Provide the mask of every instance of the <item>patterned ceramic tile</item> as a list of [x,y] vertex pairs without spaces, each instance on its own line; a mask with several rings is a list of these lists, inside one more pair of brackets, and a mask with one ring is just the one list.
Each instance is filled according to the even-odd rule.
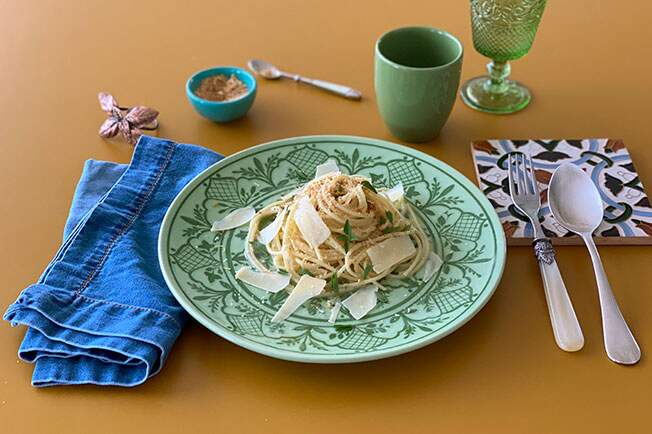
[[544,232],[557,244],[581,244],[579,238],[568,232],[554,220],[547,203],[547,186],[556,167],[567,162],[579,165],[589,174],[600,191],[605,208],[605,216],[601,225],[595,233],[597,242],[603,244],[652,244],[652,210],[649,199],[644,190],[629,153],[622,140],[606,139],[587,139],[567,140],[484,140],[472,142],[472,149],[479,185],[498,213],[510,245],[529,244],[533,233],[531,225],[523,215],[514,207],[508,194],[506,163],[507,153],[521,152],[532,156],[537,180],[541,191],[542,209],[540,216]]

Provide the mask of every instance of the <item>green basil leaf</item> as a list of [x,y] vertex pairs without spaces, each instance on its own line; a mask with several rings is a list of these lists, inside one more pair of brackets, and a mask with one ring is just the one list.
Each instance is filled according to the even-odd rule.
[[366,181],[362,181],[361,185],[365,188],[373,192],[374,193],[378,194],[377,190],[374,187],[369,181],[365,180]]

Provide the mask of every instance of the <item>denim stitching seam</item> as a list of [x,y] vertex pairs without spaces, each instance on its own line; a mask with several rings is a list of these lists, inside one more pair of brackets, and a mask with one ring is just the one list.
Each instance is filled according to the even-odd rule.
[[163,163],[152,184],[145,194],[136,198],[141,200],[135,212],[129,220],[117,233],[111,240],[108,245],[98,263],[89,273],[75,293],[76,295],[80,295],[84,291],[100,270],[106,261],[112,249],[117,242],[129,229],[140,215],[154,190],[157,186],[172,157],[175,147],[174,145],[171,145],[165,158]]
[[81,294],[77,294],[78,297],[85,299],[91,302],[103,303],[129,309],[141,311],[150,312],[172,320],[179,328],[183,328],[182,327],[179,322],[173,317],[167,313],[152,309],[146,307],[136,306],[110,301],[98,299],[86,296]]

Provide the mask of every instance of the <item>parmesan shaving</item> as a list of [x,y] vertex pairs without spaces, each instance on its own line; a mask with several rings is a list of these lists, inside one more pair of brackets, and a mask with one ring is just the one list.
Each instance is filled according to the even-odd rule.
[[368,285],[359,289],[353,294],[343,301],[341,304],[347,308],[354,319],[358,320],[362,318],[376,306],[377,302],[377,297],[376,293],[379,288],[375,285]]
[[403,187],[401,183],[398,183],[397,185],[388,190],[381,192],[382,195],[392,202],[396,202],[400,201],[403,197],[405,192]]
[[290,276],[272,272],[263,272],[251,270],[250,268],[242,267],[236,273],[235,277],[240,280],[255,287],[262,289],[268,292],[275,293],[280,291],[288,286],[290,282]]
[[441,267],[443,263],[442,259],[436,254],[434,252],[430,252],[424,266],[424,270],[423,281],[426,282],[430,281]]
[[336,321],[340,310],[341,308],[342,303],[338,301],[335,304],[332,308],[330,312],[330,316],[329,317],[328,322],[334,325]]
[[333,159],[328,159],[325,163],[321,164],[316,167],[316,171],[315,178],[318,178],[327,174],[332,173],[339,173],[340,170],[336,163]]
[[316,278],[306,275],[302,275],[297,284],[283,304],[275,314],[271,321],[274,322],[279,322],[284,320],[295,312],[303,303],[312,298],[321,294],[326,284],[325,280]]
[[287,210],[287,208],[283,208],[283,210],[279,213],[277,215],[273,222],[261,230],[258,236],[258,241],[265,245],[269,244],[277,235],[284,221]]
[[236,228],[245,224],[252,220],[256,213],[255,209],[250,206],[243,208],[237,209],[226,216],[221,220],[214,222],[211,228],[211,231],[214,232],[222,231]]
[[316,249],[330,236],[331,232],[318,213],[307,196],[303,196],[299,201],[294,216],[294,220],[304,238],[312,247]]
[[409,235],[403,235],[399,237],[390,238],[374,246],[367,249],[367,254],[371,260],[374,272],[381,273],[386,270],[412,256],[416,253],[416,249]]

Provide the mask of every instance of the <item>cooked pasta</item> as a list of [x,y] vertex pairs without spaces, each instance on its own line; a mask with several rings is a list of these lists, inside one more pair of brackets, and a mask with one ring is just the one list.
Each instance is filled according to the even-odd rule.
[[[323,295],[331,295],[336,290],[338,294],[350,292],[362,286],[373,283],[382,287],[380,281],[388,276],[403,277],[410,276],[417,272],[427,260],[430,249],[429,242],[410,204],[403,197],[394,203],[382,192],[376,192],[366,177],[345,175],[338,172],[325,175],[312,181],[305,186],[258,211],[251,221],[246,242],[246,256],[252,264],[261,271],[270,271],[255,254],[254,245],[259,236],[262,222],[276,219],[273,237],[265,245],[277,269],[288,273],[295,284],[304,273],[331,282]],[[410,255],[386,269],[375,271],[368,250],[387,240],[408,235],[414,247]],[[326,238],[316,246],[309,242],[295,219],[306,197],[309,201],[328,231],[323,228]]]

